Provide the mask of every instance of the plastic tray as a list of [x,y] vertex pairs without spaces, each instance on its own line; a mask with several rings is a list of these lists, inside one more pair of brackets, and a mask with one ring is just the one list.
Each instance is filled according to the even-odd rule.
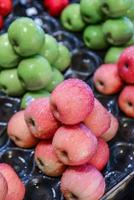
[[[79,35],[75,35],[66,31],[61,27],[60,22],[47,14],[44,10],[40,0],[29,1],[31,0],[22,0],[18,1],[14,1],[14,12],[8,16],[5,21],[5,28],[0,32],[2,33],[6,31],[10,23],[19,16],[27,16],[33,18],[36,22],[42,26],[46,33],[52,34],[60,42],[65,44],[69,48],[72,53],[72,63],[69,68],[64,74],[65,78],[74,77],[80,78],[88,83],[92,88],[96,97],[101,101],[103,105],[119,119],[120,127],[117,136],[113,140],[109,142],[110,150],[110,159],[106,167],[103,172],[106,182],[106,190],[105,195],[101,198],[104,200],[113,200],[122,199],[132,187],[132,179],[134,176],[134,120],[126,117],[119,109],[117,103],[117,96],[103,96],[96,91],[92,83],[92,76],[95,70],[102,62],[102,57],[104,53],[93,52],[85,48]],[[25,200],[62,200],[64,199],[60,191],[60,178],[51,178],[42,173],[38,168],[34,162],[33,155],[34,157],[34,149],[22,149],[15,146],[11,140],[7,137],[6,130],[6,124],[13,113],[19,110],[20,102],[19,98],[12,98],[7,96],[1,92],[0,95],[0,162],[4,162],[10,164],[15,170],[26,186],[26,191]]]

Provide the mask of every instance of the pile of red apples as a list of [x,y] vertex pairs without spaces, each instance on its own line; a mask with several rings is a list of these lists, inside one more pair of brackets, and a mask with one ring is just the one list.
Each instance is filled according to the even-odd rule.
[[131,47],[126,48],[121,54],[116,64],[102,64],[96,71],[93,78],[93,81],[96,88],[99,92],[105,95],[113,95],[119,92],[118,103],[119,107],[126,115],[128,117],[134,118],[134,46],[129,46]]
[[107,142],[113,138],[117,132],[118,128],[118,120],[110,113],[106,109],[95,97],[90,87],[83,80],[72,78],[61,82],[53,91],[50,97],[39,98],[32,101],[25,110],[18,111],[13,115],[9,121],[7,129],[8,134],[11,140],[13,140],[16,145],[22,148],[30,148],[35,146],[35,152],[34,156],[36,164],[41,171],[45,173],[45,175],[54,177],[61,176],[61,190],[66,200],[80,199],[78,200],[97,200],[101,198],[105,191],[105,180],[101,172],[109,160],[109,148]]

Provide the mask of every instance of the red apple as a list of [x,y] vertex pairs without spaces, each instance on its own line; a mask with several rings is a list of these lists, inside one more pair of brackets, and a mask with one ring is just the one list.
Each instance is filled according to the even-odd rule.
[[108,128],[109,130],[110,125],[110,121],[111,121],[109,112],[106,109],[95,97],[94,102],[94,107],[91,113],[85,118],[84,122],[87,127],[98,137],[102,135]]
[[75,167],[70,167],[64,172],[62,177],[61,180],[61,190],[65,198],[65,199],[70,200],[77,200],[75,199],[82,200],[99,200],[103,195],[105,191],[105,181],[102,175],[96,168],[91,165],[86,164],[86,165],[79,166]]
[[100,171],[104,168],[107,163],[109,159],[109,149],[108,145],[103,139],[99,138],[98,141],[98,145],[97,150],[95,154],[93,156],[89,161],[88,163],[94,166]]
[[117,64],[104,64],[100,66],[96,71],[93,77],[93,81],[96,88],[100,93],[107,95],[111,95],[116,93],[120,91],[123,85],[122,79],[120,77],[118,73],[118,69]]
[[49,98],[40,98],[33,100],[27,107],[24,114],[25,115],[25,119],[28,126],[31,132],[35,137],[43,139],[48,139],[52,138],[54,134],[58,128],[60,124],[59,123],[54,117],[50,108],[50,105]]
[[119,107],[128,117],[130,117],[134,118],[134,86],[128,86],[124,87],[124,88],[120,94],[119,97],[118,101]]
[[62,175],[62,174],[66,168],[66,167],[63,163],[59,161],[53,149],[53,147],[51,143],[51,141],[42,141],[36,146],[35,151],[35,160],[37,165],[41,170],[42,171],[48,176],[58,176]]
[[119,127],[119,123],[116,117],[113,117],[115,116],[111,113],[110,112],[111,120],[110,127],[109,128],[105,133],[101,135],[101,138],[105,140],[106,141],[110,141],[117,133]]
[[10,165],[4,163],[0,163],[0,173],[3,175],[7,182],[8,186],[8,192],[6,196],[5,200],[22,200],[24,199],[25,191],[25,187],[24,185],[14,170]]
[[55,117],[64,124],[71,125],[73,125],[82,122],[91,111],[92,111],[94,103],[94,96],[92,91],[90,87],[83,81],[79,79],[72,78],[67,80],[66,80],[59,84],[53,91],[50,97],[51,109]]
[[6,197],[8,190],[8,185],[6,180],[2,174],[0,172],[0,200],[5,200],[6,198]]
[[65,164],[66,165],[79,165],[84,164],[88,161],[89,161],[92,156],[93,156],[97,149],[97,140],[94,134],[92,134],[90,130],[84,125],[82,124],[78,124],[80,125],[68,126],[64,126],[59,128],[56,132],[53,138],[52,144],[54,148],[54,150],[59,160]]
[[0,15],[0,30],[3,28],[4,22],[3,16]]
[[7,16],[11,11],[12,13],[13,5],[13,0],[0,0],[0,15],[5,16]]
[[55,17],[59,16],[63,9],[69,4],[69,0],[44,0],[43,3],[44,1],[44,6],[48,11],[50,15],[55,16],[57,16]]
[[118,71],[121,78],[127,83],[134,84],[134,46],[129,46],[131,47],[126,48],[121,54],[118,61]]
[[30,148],[36,145],[38,141],[37,138],[34,137],[29,130],[27,125],[24,119],[24,110],[20,111],[19,111],[14,114],[10,119],[8,123],[7,130],[8,136],[9,136],[11,140],[13,140],[16,145],[23,148]]

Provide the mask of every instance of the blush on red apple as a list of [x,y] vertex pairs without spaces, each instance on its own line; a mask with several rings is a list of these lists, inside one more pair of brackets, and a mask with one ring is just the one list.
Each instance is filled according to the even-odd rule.
[[65,171],[66,167],[57,157],[54,150],[53,149],[53,145],[52,147],[51,141],[44,141],[46,140],[42,141],[36,146],[35,151],[35,160],[37,165],[45,174],[45,175],[54,177],[59,176],[61,176],[64,171]]
[[102,135],[108,128],[109,130],[110,124],[110,115],[109,113],[103,105],[95,98],[94,101],[94,107],[91,113],[85,118],[84,122],[87,127],[98,137]]
[[86,165],[71,167],[70,167],[64,172],[62,177],[61,180],[61,190],[65,198],[65,199],[70,200],[78,199],[81,200],[99,200],[103,195],[105,191],[105,181],[102,175],[96,168],[91,165],[86,164]]
[[58,129],[55,134],[53,138],[52,144],[55,152],[59,160],[65,164],[66,165],[79,165],[84,164],[88,161],[89,161],[92,156],[93,156],[97,149],[97,139],[93,133],[84,125],[82,124],[78,124],[80,125],[68,126],[63,126]]
[[94,96],[92,91],[90,87],[83,81],[78,79],[72,78],[69,79],[64,81],[57,86],[53,91],[50,97],[50,103],[51,109],[55,117],[64,124],[70,125],[75,124],[76,124],[83,121],[90,112],[92,111],[94,103]]
[[25,120],[29,128],[29,129],[34,136],[41,139],[48,139],[52,138],[54,134],[58,128],[60,124],[59,123],[54,117],[52,112],[50,106],[49,98],[45,97],[43,98],[39,98],[34,100],[29,104],[25,110],[24,116],[25,114]]
[[118,69],[117,64],[102,64],[96,71],[93,77],[93,81],[96,88],[100,93],[107,95],[111,95],[116,93],[120,91],[123,85],[122,79],[120,77],[118,73]]
[[22,110],[17,112],[10,118],[10,119],[8,123],[7,130],[8,135],[11,140],[13,140],[16,145],[23,148],[30,148],[36,145],[38,141],[38,139],[33,136],[28,128],[28,127],[24,119],[24,112],[26,111]]

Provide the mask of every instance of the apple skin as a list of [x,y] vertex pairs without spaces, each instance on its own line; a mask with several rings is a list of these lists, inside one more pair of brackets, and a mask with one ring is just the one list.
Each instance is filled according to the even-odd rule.
[[83,39],[86,46],[91,49],[96,50],[104,49],[108,47],[108,44],[104,36],[104,34],[102,30],[102,25],[89,25],[91,26],[87,26],[84,31],[83,35]]
[[43,44],[45,38],[44,35],[44,31],[31,19],[27,17],[21,17],[12,22],[8,29],[8,36],[11,43],[13,47],[17,54],[18,54],[25,57],[34,55],[38,53],[39,53],[40,50]]
[[102,0],[101,7],[102,12],[107,16],[111,18],[116,18],[121,17],[125,15],[126,15],[127,10],[129,9],[132,3],[132,0],[117,0],[119,1],[113,0]]
[[34,136],[40,139],[51,139],[54,135],[57,129],[59,128],[60,124],[54,117],[50,107],[50,104],[49,97],[43,97],[45,98],[40,98],[36,99],[29,104],[25,110],[25,120],[29,129]]
[[13,6],[13,1],[11,0],[0,0],[0,15],[4,16],[4,17],[8,15],[8,14],[12,12]]
[[51,94],[50,99],[50,103],[51,109],[55,118],[64,124],[71,125],[73,125],[83,121],[86,117],[92,110],[94,105],[94,96],[92,91],[90,87],[83,81],[79,79],[74,78],[70,78],[70,79],[65,80],[56,87]]
[[90,160],[96,151],[97,149],[97,139],[93,133],[83,124],[77,124],[79,125],[67,126],[61,126],[55,133],[52,142],[53,147],[56,154],[59,160],[65,164],[65,165],[69,165],[74,166],[84,164]]
[[1,35],[0,38],[0,50],[1,48],[0,55],[0,66],[4,68],[11,68],[17,66],[19,62],[20,58],[15,52],[13,49],[12,45],[10,43],[8,38],[8,34],[6,33],[5,33]]
[[52,92],[58,84],[62,82],[64,80],[64,76],[63,75],[58,69],[54,68],[53,69],[52,80],[46,85],[45,89],[50,92]]
[[111,44],[115,46],[123,45],[124,44],[130,40],[133,34],[133,24],[130,19],[126,17],[122,17],[122,18],[113,19],[109,19],[104,22],[102,28],[103,26],[103,31],[107,41]]
[[134,1],[132,0],[130,8],[127,10],[125,15],[133,21],[134,19]]
[[118,73],[118,68],[116,62],[115,64],[111,64],[107,63],[109,64],[102,64],[95,72],[93,77],[93,81],[94,85],[99,92],[105,95],[110,95],[118,93],[122,88],[123,86],[123,82]]
[[100,200],[103,195],[105,191],[105,181],[101,173],[94,167],[91,165],[87,164],[85,165],[74,167],[70,167],[64,172],[62,177],[61,180],[61,190],[65,198],[65,199],[70,200],[76,199],[83,200]]
[[9,165],[5,163],[0,163],[0,173],[3,175],[7,182],[8,188],[8,192],[6,196],[6,199],[4,200],[23,200],[25,195],[25,187],[24,185],[18,176],[13,168]]
[[126,43],[125,43],[124,47],[126,47],[133,46],[134,44],[134,33],[130,40]]
[[68,49],[68,48],[61,44],[59,44],[58,47],[58,55],[57,59],[53,65],[53,67],[54,67],[61,71],[61,72],[68,68],[71,63],[71,54]]
[[111,120],[110,127],[109,128],[106,132],[101,135],[101,138],[105,140],[107,142],[111,140],[113,138],[114,138],[117,133],[119,127],[119,123],[116,117],[111,113],[110,112]]
[[119,108],[126,114],[126,116],[133,118],[134,118],[134,86],[132,85],[133,86],[129,85],[131,86],[125,86],[121,93],[120,93],[118,101]]
[[108,144],[103,140],[104,139],[98,138],[98,145],[97,150],[93,156],[89,161],[88,163],[91,165],[92,165],[98,169],[100,171],[102,171],[108,162],[110,154],[109,148]]
[[94,101],[94,106],[92,112],[84,119],[84,123],[96,136],[97,137],[101,136],[105,131],[109,129],[110,125],[110,115],[109,113],[103,105],[95,98]]
[[45,174],[45,175],[53,177],[61,176],[65,170],[66,168],[66,167],[63,163],[59,161],[53,149],[53,147],[51,141],[44,141],[46,140],[39,142],[35,149],[35,161],[40,170],[44,172]]
[[85,23],[82,18],[80,10],[80,5],[77,3],[74,3],[70,4],[62,11],[61,16],[61,22],[64,28],[70,31],[78,32],[83,30],[84,26],[85,28]]
[[21,106],[20,104],[21,109],[25,109],[30,103],[31,102],[35,99],[37,98],[46,97],[50,96],[50,93],[44,89],[41,89],[41,90],[30,92],[26,92],[22,98],[21,101]]
[[104,63],[117,63],[118,60],[125,47],[112,47],[114,46],[110,47],[106,53],[104,60]]
[[0,173],[0,200],[5,200],[6,198],[7,193],[8,191],[8,187],[7,182],[3,175]]
[[40,55],[46,58],[51,65],[53,65],[55,62],[58,56],[58,44],[55,38],[52,36],[48,34],[45,34],[45,39],[42,47],[39,53]]
[[18,147],[25,148],[30,148],[36,145],[38,142],[37,138],[34,137],[30,132],[24,119],[24,110],[22,110],[17,112],[10,118],[10,119],[8,123],[7,130],[8,135],[10,139],[14,141],[14,142]]
[[24,94],[25,91],[18,77],[17,73],[17,69],[15,68],[11,69],[2,70],[0,73],[0,90],[1,90],[7,94],[7,95],[14,96],[22,96],[20,95]]
[[117,65],[118,63],[118,72],[120,76],[122,79],[123,80],[127,83],[130,84],[134,84],[134,46],[130,46],[130,47],[124,49],[124,50],[120,56]]
[[43,57],[39,55],[38,55],[24,59],[19,63],[17,71],[18,72],[18,76],[20,80],[24,87],[25,88],[28,90],[33,91],[37,90],[42,89],[51,81],[52,77],[52,70],[51,66],[47,60]]
[[61,13],[64,8],[70,3],[69,0],[57,0],[59,1],[51,0],[45,0],[43,1],[45,8],[47,8],[48,11],[51,16],[56,16],[54,17],[60,16]]
[[103,14],[100,8],[101,8],[101,1],[99,0],[81,0],[80,3],[80,8],[83,20],[87,23],[91,24],[95,24],[101,21],[102,21],[103,17]]

